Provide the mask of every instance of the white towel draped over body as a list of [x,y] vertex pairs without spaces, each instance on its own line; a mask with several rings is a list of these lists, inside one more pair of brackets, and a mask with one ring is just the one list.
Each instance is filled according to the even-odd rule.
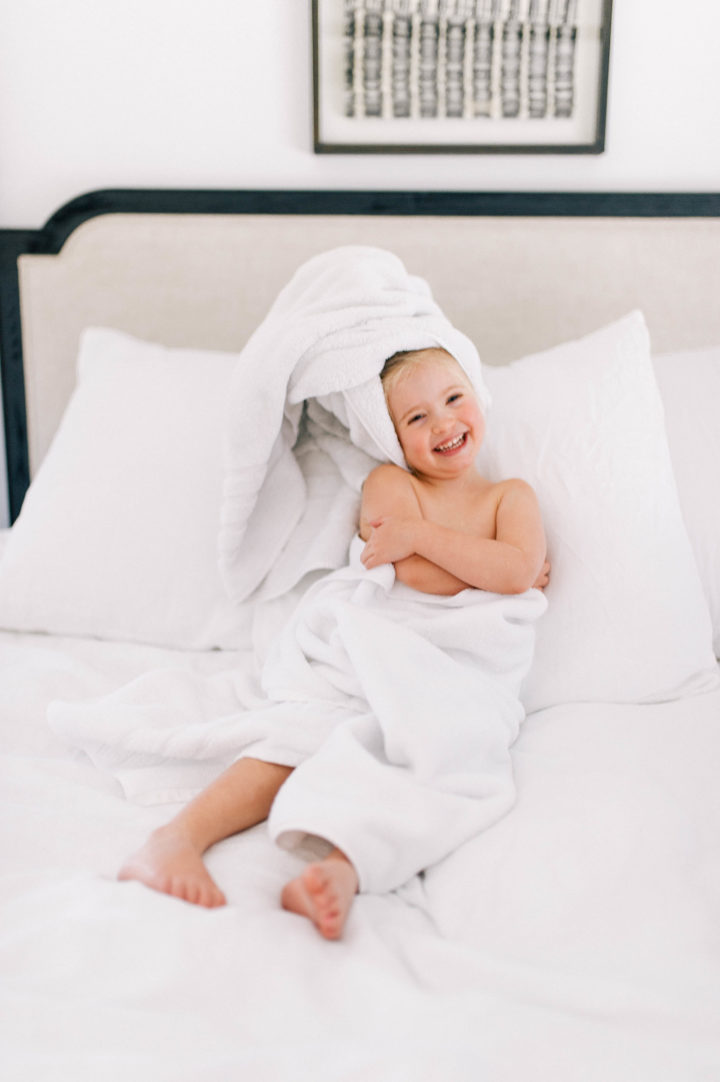
[[[532,659],[535,621],[546,608],[539,590],[508,597],[469,588],[454,597],[427,596],[396,582],[392,564],[368,572],[361,563],[357,521],[361,483],[378,460],[405,465],[385,404],[379,373],[386,359],[399,350],[441,346],[457,358],[471,379],[484,406],[488,400],[475,347],[443,317],[424,282],[407,274],[398,257],[375,248],[351,247],[329,252],[308,261],[285,288],[239,358],[230,401],[227,474],[220,531],[220,565],[231,597],[251,607],[263,634],[254,653],[243,654],[237,671],[203,679],[175,669],[156,670],[94,703],[52,703],[48,718],[55,731],[117,777],[129,799],[143,803],[185,801],[236,759],[246,755],[297,767],[278,794],[270,817],[270,833],[281,845],[317,848],[313,840],[343,849],[357,867],[363,891],[392,890],[504,815],[515,799],[509,751],[523,716],[519,687]],[[310,572],[329,571],[287,608]],[[295,609],[278,635],[272,613]]]
[[[535,621],[545,607],[545,597],[536,589],[512,598],[470,588],[452,597],[429,596],[397,583],[389,565],[367,574],[360,562],[361,540],[353,544],[349,568],[329,575],[309,591],[267,662],[263,681],[269,697],[307,709],[307,731],[316,730],[318,745],[281,788],[270,815],[270,834],[282,845],[302,848],[315,836],[343,850],[356,867],[362,891],[381,892],[396,888],[496,821],[513,805],[515,792],[509,751],[524,715],[518,692],[532,657]],[[276,762],[285,750],[271,738],[248,752]]]

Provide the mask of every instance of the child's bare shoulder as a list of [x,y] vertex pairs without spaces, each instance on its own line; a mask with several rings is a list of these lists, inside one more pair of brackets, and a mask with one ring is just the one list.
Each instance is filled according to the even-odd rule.
[[534,500],[536,497],[535,491],[529,483],[520,478],[510,478],[493,484],[492,491],[497,497],[499,501],[506,498],[513,498]]
[[517,478],[512,478],[498,483],[495,487],[496,502],[495,506],[496,521],[499,525],[501,521],[506,525],[511,524],[521,524],[529,525],[534,524],[540,527],[541,517],[539,502],[534,488],[527,481]]
[[384,463],[374,468],[365,480],[363,487],[363,500],[382,498],[394,499],[411,496],[414,492],[411,474],[403,468],[391,463]]
[[375,467],[365,480],[362,491],[361,528],[361,536],[365,536],[365,532],[370,522],[391,513],[403,512],[407,514],[418,513],[419,507],[411,476],[408,471],[394,464],[388,463]]
[[408,483],[410,479],[410,475],[408,471],[397,465],[388,462],[378,465],[370,472],[365,480],[363,487],[390,484],[399,484]]

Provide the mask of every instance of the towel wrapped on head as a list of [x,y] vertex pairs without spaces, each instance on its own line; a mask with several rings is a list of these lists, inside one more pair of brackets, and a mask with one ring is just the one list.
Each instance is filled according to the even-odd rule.
[[226,451],[227,458],[220,531],[220,567],[229,596],[239,604],[257,591],[258,598],[267,599],[287,593],[310,571],[335,569],[345,563],[349,544],[356,530],[361,487],[366,476],[379,461],[406,465],[386,406],[380,376],[385,361],[396,352],[440,346],[453,355],[466,372],[484,409],[490,403],[476,347],[444,317],[424,280],[408,273],[400,259],[388,250],[349,245],[315,256],[299,267],[241,353],[231,386]]

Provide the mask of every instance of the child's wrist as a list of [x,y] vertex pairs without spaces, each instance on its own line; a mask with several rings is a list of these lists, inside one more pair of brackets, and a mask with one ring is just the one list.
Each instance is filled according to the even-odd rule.
[[416,523],[414,534],[414,549],[416,554],[429,559],[427,551],[428,544],[431,533],[432,523],[423,518],[419,518]]

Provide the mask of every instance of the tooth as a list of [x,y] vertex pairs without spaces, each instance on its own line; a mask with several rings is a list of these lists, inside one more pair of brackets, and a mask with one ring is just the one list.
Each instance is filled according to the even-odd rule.
[[448,450],[460,445],[464,436],[462,434],[447,443],[438,446],[438,450],[441,451]]

